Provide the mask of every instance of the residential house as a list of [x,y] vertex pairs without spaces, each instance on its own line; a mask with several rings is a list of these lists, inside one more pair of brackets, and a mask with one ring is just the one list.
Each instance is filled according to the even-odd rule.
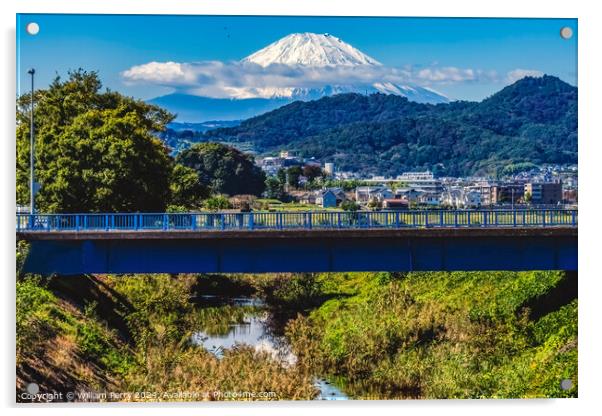
[[440,193],[424,192],[418,196],[418,202],[419,204],[433,207],[438,207],[440,204]]
[[324,208],[329,208],[337,206],[337,195],[333,190],[329,189],[324,189],[326,190],[319,191],[316,197],[315,201],[316,205],[318,205]]
[[382,186],[361,186],[356,188],[355,193],[355,201],[361,204],[365,204],[371,201],[376,201],[381,202],[385,199],[390,199],[394,198],[394,194],[389,188]]

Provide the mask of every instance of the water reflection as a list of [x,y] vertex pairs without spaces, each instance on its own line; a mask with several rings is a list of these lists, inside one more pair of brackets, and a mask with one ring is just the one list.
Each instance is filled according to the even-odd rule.
[[192,337],[192,342],[203,347],[214,354],[219,358],[222,358],[224,349],[231,348],[237,344],[246,344],[254,347],[256,351],[269,353],[275,358],[280,360],[286,365],[294,365],[297,359],[282,339],[277,339],[270,334],[267,329],[267,321],[270,314],[266,311],[256,313],[252,313],[245,314],[243,322],[239,323],[230,323],[228,332],[224,334],[211,334],[201,331],[194,333]]
[[[192,343],[201,346],[219,358],[223,357],[224,350],[231,348],[238,344],[246,344],[251,346],[257,351],[264,352],[269,354],[286,366],[294,366],[298,359],[292,352],[284,337],[275,335],[269,324],[275,320],[270,311],[262,300],[255,298],[227,298],[216,296],[202,296],[196,300],[202,314],[202,308],[217,308],[214,312],[228,321],[225,325],[207,325],[192,335]],[[336,386],[326,379],[322,378],[316,378],[315,385],[321,391],[315,400],[344,400],[348,397]]]

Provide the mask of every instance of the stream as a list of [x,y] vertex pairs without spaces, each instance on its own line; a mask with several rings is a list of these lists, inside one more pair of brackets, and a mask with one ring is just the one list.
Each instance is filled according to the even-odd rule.
[[[246,344],[260,351],[266,352],[278,359],[286,366],[295,366],[297,359],[284,336],[274,334],[273,325],[284,325],[284,323],[276,323],[279,321],[261,299],[250,297],[241,297],[229,298],[207,295],[198,297],[196,303],[199,308],[212,308],[216,315],[223,316],[227,323],[195,332],[192,337],[192,342],[203,347],[220,359],[225,349],[231,348],[236,344]],[[347,395],[338,387],[326,378],[316,375],[314,384],[319,389],[319,393],[314,400],[344,400],[348,399]]]

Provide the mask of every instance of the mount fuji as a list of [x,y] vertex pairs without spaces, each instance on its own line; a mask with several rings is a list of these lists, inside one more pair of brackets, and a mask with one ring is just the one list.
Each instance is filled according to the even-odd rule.
[[[300,85],[254,86],[242,86],[228,87],[228,98],[216,98],[197,93],[192,94],[179,92],[155,98],[149,101],[161,106],[178,115],[177,121],[196,122],[210,120],[236,120],[245,119],[277,108],[297,100],[308,101],[336,94],[349,93],[371,94],[376,93],[391,94],[405,97],[409,100],[422,103],[442,103],[449,102],[448,98],[432,89],[412,84],[400,84],[384,80],[374,81],[374,74],[379,74],[384,67],[381,63],[333,35],[309,33],[293,33],[274,42],[239,61],[236,65],[242,68],[251,68],[256,72],[261,74],[276,70],[276,75],[302,74],[304,78]],[[307,79],[311,80],[309,87],[307,83]]]

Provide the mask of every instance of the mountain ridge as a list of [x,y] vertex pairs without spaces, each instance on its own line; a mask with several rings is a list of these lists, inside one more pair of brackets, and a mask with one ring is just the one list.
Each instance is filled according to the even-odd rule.
[[260,154],[276,153],[280,149],[294,150],[307,157],[315,157],[324,162],[334,162],[340,170],[369,174],[392,175],[415,169],[432,169],[440,174],[456,176],[479,173],[491,173],[501,166],[522,162],[545,163],[577,163],[577,89],[554,76],[526,77],[504,88],[481,102],[462,101],[436,105],[416,103],[399,96],[376,94],[366,96],[358,94],[342,94],[307,102],[298,101],[244,121],[237,127],[212,129],[201,136],[202,141],[251,142]]

